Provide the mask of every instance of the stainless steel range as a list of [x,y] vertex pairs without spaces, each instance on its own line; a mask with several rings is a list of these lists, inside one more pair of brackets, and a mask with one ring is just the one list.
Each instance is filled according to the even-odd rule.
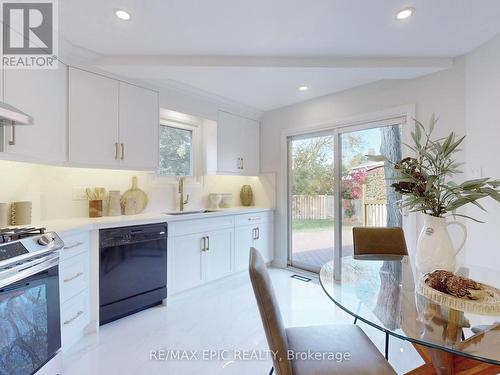
[[65,245],[55,232],[45,232],[44,228],[0,229],[0,374],[24,375],[33,374],[52,358],[59,350],[61,346],[59,284],[59,250]]

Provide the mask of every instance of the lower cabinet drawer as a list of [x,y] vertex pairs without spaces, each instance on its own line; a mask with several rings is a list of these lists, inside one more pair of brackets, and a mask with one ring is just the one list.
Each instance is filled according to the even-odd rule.
[[89,257],[88,253],[82,253],[69,259],[60,262],[59,271],[60,269],[60,290],[61,302],[64,303],[89,287]]
[[250,213],[237,215],[235,225],[240,226],[251,225],[273,221],[273,211],[264,211],[262,212]]
[[62,343],[63,352],[67,350],[74,344],[84,335],[84,331],[89,322],[89,294],[87,289],[61,305],[61,321]]
[[193,234],[196,233],[203,233],[216,230],[221,230],[234,227],[234,216],[230,215],[226,216],[210,218],[187,220],[180,221],[174,222],[169,223],[168,233],[169,237],[173,237]]
[[62,250],[61,248],[60,255],[61,261],[63,261],[79,254],[90,251],[90,235],[88,231],[68,236],[62,236],[61,238],[64,242],[64,246]]

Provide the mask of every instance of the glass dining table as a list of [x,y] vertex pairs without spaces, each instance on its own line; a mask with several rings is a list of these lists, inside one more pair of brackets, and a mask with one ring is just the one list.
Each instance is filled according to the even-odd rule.
[[[500,374],[500,315],[488,315],[464,312],[436,303],[419,293],[419,277],[415,277],[408,256],[346,256],[341,259],[341,281],[334,280],[334,262],[325,263],[320,272],[320,282],[323,289],[330,299],[339,307],[356,318],[394,337],[411,342],[426,364],[410,373],[419,374],[455,374],[460,369],[469,369],[468,374]],[[500,286],[500,271],[476,267],[460,267],[456,273],[493,286]],[[472,372],[475,366],[483,372]]]

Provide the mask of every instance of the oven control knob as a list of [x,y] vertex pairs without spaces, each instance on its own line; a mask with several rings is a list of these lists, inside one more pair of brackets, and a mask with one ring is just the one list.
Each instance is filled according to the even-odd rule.
[[47,234],[44,234],[38,239],[37,243],[43,246],[46,246],[53,242],[54,240],[54,239],[51,235]]

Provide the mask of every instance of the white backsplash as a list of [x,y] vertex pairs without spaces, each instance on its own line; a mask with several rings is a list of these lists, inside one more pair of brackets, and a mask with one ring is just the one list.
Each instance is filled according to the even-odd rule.
[[[153,173],[117,170],[74,168],[33,164],[0,160],[0,202],[9,202],[25,200],[33,201],[33,222],[41,220],[58,219],[88,216],[88,201],[73,200],[73,189],[100,186],[104,187],[108,190],[119,190],[123,193],[130,188],[132,176],[137,176],[139,181],[139,187],[148,194],[149,202],[145,212],[160,212],[176,210],[178,206],[177,184],[160,183]],[[191,195],[186,210],[204,208],[209,207],[208,193],[233,193],[233,206],[240,206],[239,192],[242,185],[247,184],[251,185],[254,192],[255,206],[274,207],[275,197],[275,174],[266,174],[254,177],[234,176],[205,176],[197,183],[185,185],[185,194]]]

